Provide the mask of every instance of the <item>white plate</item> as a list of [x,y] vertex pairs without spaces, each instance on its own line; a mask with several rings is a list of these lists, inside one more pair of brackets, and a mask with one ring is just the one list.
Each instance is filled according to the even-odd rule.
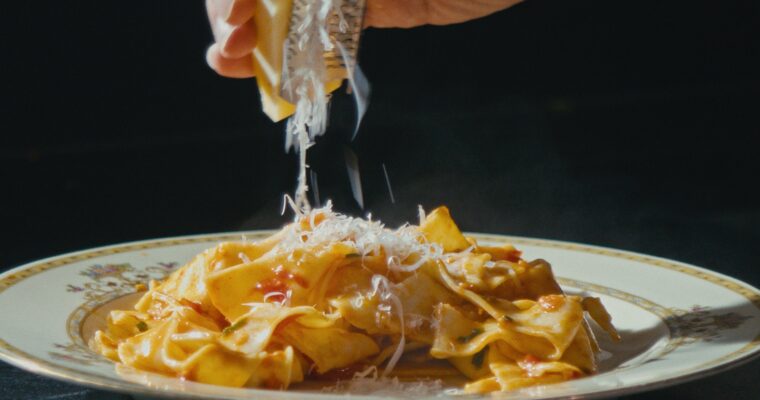
[[[760,291],[735,279],[701,268],[659,258],[628,252],[564,242],[480,234],[472,234],[482,243],[511,242],[524,252],[526,259],[544,258],[552,264],[561,285],[569,292],[586,292],[602,298],[624,339],[619,343],[601,342],[607,357],[601,363],[601,373],[591,377],[509,393],[510,398],[596,397],[617,395],[652,389],[715,373],[747,361],[760,354]],[[103,310],[134,291],[134,284],[165,276],[196,254],[220,241],[240,239],[241,233],[184,237],[145,241],[99,248],[55,257],[24,265],[0,275],[0,359],[27,370],[47,376],[99,388],[149,396],[173,396],[186,398],[275,399],[323,398],[332,395],[318,391],[277,391],[220,387],[144,374],[117,374],[113,364],[87,349],[88,336],[102,321]],[[268,230],[244,233],[251,240],[271,234]],[[424,397],[442,394],[428,391],[414,397]],[[369,395],[365,392],[350,393],[357,396]]]

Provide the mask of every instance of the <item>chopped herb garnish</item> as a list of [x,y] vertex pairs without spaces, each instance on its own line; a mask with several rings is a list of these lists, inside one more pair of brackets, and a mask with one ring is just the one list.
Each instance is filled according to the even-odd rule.
[[146,322],[142,321],[140,321],[136,324],[136,328],[141,332],[144,332],[148,330],[148,326]]
[[514,322],[514,320],[510,317],[507,315],[503,315],[502,318],[504,321],[509,322]]
[[359,257],[362,255],[358,253],[351,253],[344,256],[347,258],[354,258]]
[[474,328],[470,334],[466,336],[459,336],[456,340],[461,343],[466,343],[477,336],[482,333],[482,330],[478,328]]
[[246,321],[247,321],[246,318],[242,318],[233,324],[223,329],[222,334],[225,335],[229,334],[240,328],[245,325]]
[[485,356],[487,352],[489,346],[485,346],[483,349],[474,355],[473,356],[471,361],[473,365],[477,368],[481,368],[483,364]]

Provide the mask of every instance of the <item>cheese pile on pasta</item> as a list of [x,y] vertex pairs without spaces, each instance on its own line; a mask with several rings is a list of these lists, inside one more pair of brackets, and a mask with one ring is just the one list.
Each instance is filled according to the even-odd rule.
[[294,222],[266,239],[256,242],[225,242],[202,253],[161,283],[154,282],[131,311],[111,311],[107,329],[96,333],[89,345],[111,360],[138,369],[211,384],[282,389],[311,377],[328,376],[336,371],[356,371],[358,376],[370,367],[391,375],[396,364],[412,351],[449,362],[468,379],[464,392],[476,393],[508,390],[582,377],[595,372],[598,347],[584,316],[585,311],[612,336],[618,337],[599,299],[564,295],[555,280],[549,264],[543,260],[525,261],[512,245],[484,246],[462,234],[444,206],[425,216],[421,210],[420,226],[406,225],[394,231],[375,221],[353,218],[333,212],[329,207],[298,213]]

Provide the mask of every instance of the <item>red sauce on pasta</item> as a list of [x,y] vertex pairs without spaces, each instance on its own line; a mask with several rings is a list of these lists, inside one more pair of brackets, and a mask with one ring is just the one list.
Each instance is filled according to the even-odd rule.
[[183,298],[180,300],[180,304],[191,308],[198,313],[202,315],[206,315],[203,309],[201,304],[187,299],[188,298]]
[[522,252],[517,250],[513,250],[508,253],[505,256],[506,261],[509,261],[515,263],[519,262],[522,254]]
[[275,276],[261,281],[255,285],[254,290],[258,291],[265,294],[273,294],[266,300],[277,301],[284,301],[287,294],[292,282],[304,288],[308,288],[308,282],[301,276],[286,270],[280,266],[273,271]]
[[561,295],[548,295],[546,296],[542,296],[538,301],[539,305],[546,311],[553,311],[559,308],[563,305],[565,301],[565,297]]
[[265,293],[274,293],[272,292],[286,293],[289,287],[286,283],[281,280],[277,278],[270,278],[260,282],[255,285],[255,289],[260,292]]
[[527,354],[523,359],[523,363],[531,365],[534,365],[540,362],[540,359],[530,354]]

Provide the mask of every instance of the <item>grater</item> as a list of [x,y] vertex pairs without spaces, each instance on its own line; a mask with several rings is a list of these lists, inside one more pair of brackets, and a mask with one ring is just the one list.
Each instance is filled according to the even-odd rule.
[[[356,66],[360,39],[366,5],[366,0],[323,0],[331,5],[330,11],[326,17],[327,31],[333,48],[324,50],[322,56],[324,60],[326,81],[342,80],[351,77]],[[318,0],[293,0],[287,36],[283,45],[283,59],[281,76],[286,77],[294,75],[292,60],[296,57],[298,52],[297,45],[304,35],[298,28],[303,24],[306,18],[310,18],[308,11]],[[285,88],[285,78],[280,83],[278,92],[282,98],[291,103],[295,103],[292,92]]]

